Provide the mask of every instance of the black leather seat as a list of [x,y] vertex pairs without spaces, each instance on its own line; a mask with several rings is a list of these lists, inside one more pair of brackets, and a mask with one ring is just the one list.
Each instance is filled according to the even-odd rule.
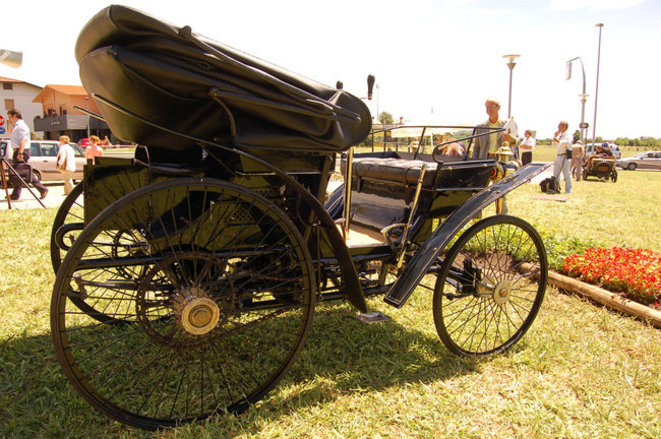
[[363,157],[354,159],[353,168],[354,177],[383,182],[388,182],[403,185],[417,185],[420,174],[423,164],[428,165],[423,179],[423,188],[429,188],[433,187],[437,164],[436,162],[428,162],[420,160],[409,160],[398,158]]

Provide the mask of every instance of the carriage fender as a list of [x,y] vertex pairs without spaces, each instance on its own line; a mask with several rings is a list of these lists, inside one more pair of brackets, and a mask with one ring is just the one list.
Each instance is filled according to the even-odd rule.
[[542,163],[530,163],[517,171],[476,194],[465,203],[459,207],[438,227],[434,231],[415,254],[383,300],[396,308],[401,308],[406,302],[421,280],[450,241],[468,222],[479,214],[484,208],[509,192],[515,189],[550,167],[552,164]]

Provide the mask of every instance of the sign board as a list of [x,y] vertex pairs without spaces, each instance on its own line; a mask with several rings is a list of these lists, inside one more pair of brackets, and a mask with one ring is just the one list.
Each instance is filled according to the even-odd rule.
[[0,135],[6,134],[5,133],[5,128],[1,126],[0,127]]
[[0,127],[3,126],[4,126],[5,120],[3,116],[1,114],[0,117]]
[[579,126],[581,129],[585,129],[589,127],[589,123],[585,122],[583,122],[579,124]]

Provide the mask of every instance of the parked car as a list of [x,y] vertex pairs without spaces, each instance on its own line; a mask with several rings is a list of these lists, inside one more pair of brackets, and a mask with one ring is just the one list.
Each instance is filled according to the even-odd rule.
[[[59,150],[59,141],[37,140],[32,140],[30,144],[30,159],[29,163],[32,167],[33,173],[36,173],[38,179],[42,181],[51,181],[62,180],[61,173],[56,170],[57,154]],[[74,180],[83,180],[83,167],[86,162],[84,155],[84,150],[76,144],[70,143],[73,149],[76,157],[76,171],[73,175]],[[9,147],[9,140],[0,140],[0,155],[5,156]],[[11,162],[11,155],[6,158]]]
[[631,170],[642,169],[652,169],[661,170],[661,151],[649,151],[640,153],[632,157],[621,159],[617,161],[617,166],[623,169]]
[[[608,143],[608,146],[612,152],[614,157],[617,161],[621,156],[621,152],[618,145],[613,143]],[[595,148],[593,144],[588,144],[585,148],[585,156],[586,158],[595,153]],[[601,145],[604,143],[599,143],[596,145]]]
[[90,145],[89,140],[89,138],[83,138],[78,141],[77,145],[83,148],[83,149],[88,148],[86,147]]

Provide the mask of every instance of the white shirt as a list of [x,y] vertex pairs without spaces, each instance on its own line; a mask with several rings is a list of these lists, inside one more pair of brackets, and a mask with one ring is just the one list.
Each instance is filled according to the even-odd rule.
[[534,148],[536,145],[536,140],[534,137],[530,136],[528,137],[523,139],[521,143],[520,144],[520,150],[526,152],[531,152]]
[[16,149],[20,148],[21,140],[25,138],[26,140],[25,148],[28,149],[30,148],[30,130],[25,121],[21,119],[17,119],[14,125],[11,136],[10,141],[12,148]]
[[553,140],[552,144],[556,147],[556,152],[558,155],[562,155],[566,154],[566,150],[570,148],[573,142],[573,136],[567,130],[559,134],[558,139],[560,141]]
[[66,163],[66,171],[75,172],[76,170],[75,153],[71,145],[67,143],[68,144],[61,144],[58,153],[57,160],[57,164],[61,166],[62,164]]

